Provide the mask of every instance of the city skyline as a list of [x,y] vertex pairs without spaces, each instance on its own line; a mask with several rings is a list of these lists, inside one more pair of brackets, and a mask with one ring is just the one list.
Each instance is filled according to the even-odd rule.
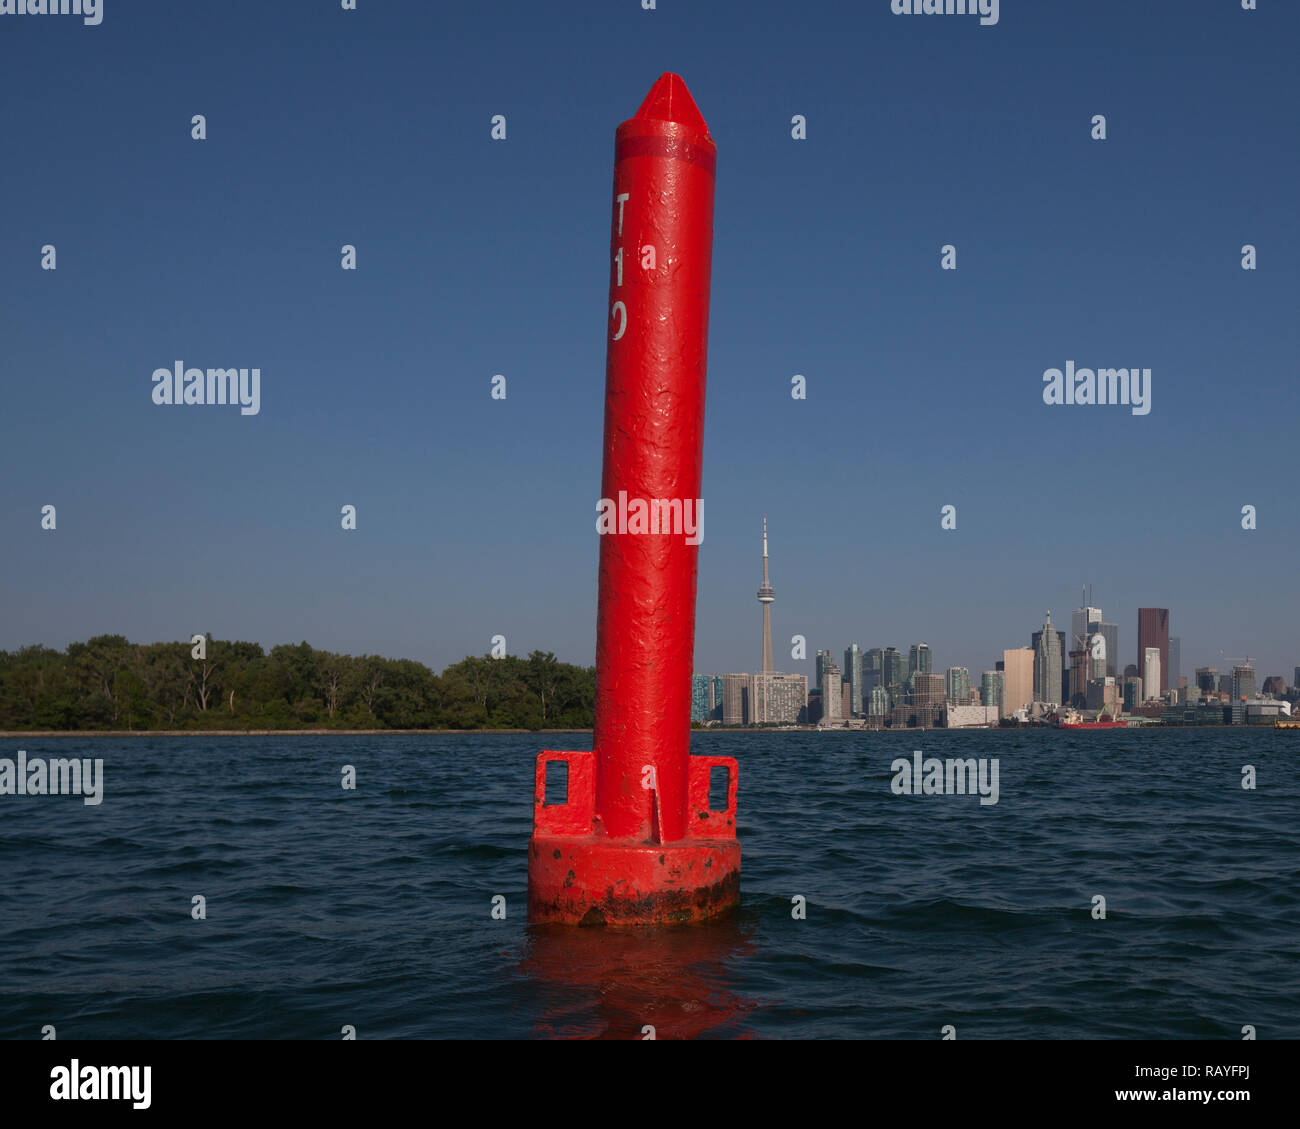
[[[813,657],[814,675],[774,673],[771,614],[775,594],[771,583],[767,518],[762,521],[761,668],[757,673],[732,671],[721,676],[697,672],[692,677],[692,720],[730,725],[815,723],[822,726],[872,723],[909,727],[989,725],[1007,717],[1037,717],[1042,710],[1080,720],[1084,709],[1114,725],[1121,715],[1170,716],[1172,724],[1220,724],[1226,716],[1220,704],[1224,695],[1234,704],[1258,697],[1263,676],[1264,695],[1290,693],[1284,675],[1260,676],[1248,656],[1223,656],[1231,671],[1198,666],[1190,679],[1181,668],[1181,638],[1171,633],[1171,609],[1145,606],[1136,609],[1137,663],[1120,665],[1120,624],[1106,620],[1091,585],[1082,586],[1079,606],[1070,612],[1070,633],[1058,628],[1048,609],[1039,628],[1030,634],[1030,646],[1003,649],[1002,659],[980,672],[978,689],[968,666],[950,663],[942,675],[933,672],[933,651],[925,641],[909,644],[906,658],[893,644],[863,647],[856,639],[844,649],[842,666],[834,649],[818,648]],[[1231,724],[1246,724],[1248,709],[1257,723],[1272,717],[1271,706],[1255,704],[1231,710]],[[792,661],[807,655],[806,639],[792,638]]]
[[[1086,583],[1080,590],[1080,604],[1069,612],[1070,632],[1062,631],[1052,619],[1048,608],[1043,623],[1029,635],[1031,652],[1036,652],[1038,640],[1050,621],[1057,644],[1050,675],[1039,668],[1039,658],[1035,654],[1033,676],[1036,699],[1046,677],[1056,679],[1063,687],[1060,699],[1064,704],[1074,700],[1071,681],[1072,667],[1080,662],[1071,654],[1083,639],[1091,647],[1094,640],[1106,667],[1099,672],[1091,666],[1092,649],[1083,661],[1086,676],[1074,689],[1080,699],[1087,697],[1087,683],[1096,677],[1113,677],[1121,695],[1129,667],[1134,667],[1150,699],[1157,696],[1146,686],[1148,641],[1155,646],[1159,658],[1154,669],[1159,673],[1160,695],[1178,688],[1178,677],[1194,685],[1194,678],[1181,663],[1181,636],[1172,632],[1172,612],[1166,607],[1141,606],[1136,609],[1133,630],[1137,662],[1124,662],[1120,623],[1104,618],[1107,612],[1093,602],[1097,599],[1095,586]],[[823,662],[836,665],[847,686],[854,712],[861,712],[864,695],[871,687],[862,685],[864,657],[879,649],[896,650],[896,644],[881,643],[859,636],[844,644],[843,663],[836,663],[837,645],[816,648],[805,638],[801,647],[812,659],[799,660],[792,653],[790,673],[807,673],[809,690],[821,689]],[[771,611],[775,593],[770,579],[768,517],[762,516],[762,560],[763,582],[758,592],[762,612],[760,673],[773,671]],[[925,642],[908,643],[904,665],[907,670],[920,669],[928,673],[934,664],[933,649]],[[1016,647],[1006,647],[1001,660],[994,657],[986,665],[952,662],[937,663],[939,671],[959,670],[989,672]],[[1231,656],[1221,649],[1213,662],[1202,662],[1193,669],[1213,666],[1222,673],[1228,673],[1248,652]],[[1258,684],[1274,674],[1284,679],[1289,663],[1266,675],[1251,657]],[[812,671],[799,671],[798,662],[811,661]],[[731,672],[747,670],[744,663],[726,668]],[[697,659],[696,671],[703,669]]]

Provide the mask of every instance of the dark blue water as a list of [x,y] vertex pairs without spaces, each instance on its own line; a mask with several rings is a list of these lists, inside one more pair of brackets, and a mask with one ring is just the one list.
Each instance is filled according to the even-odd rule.
[[[739,758],[743,905],[733,918],[704,927],[625,931],[527,926],[525,910],[533,757],[542,748],[590,748],[590,736],[518,735],[1,740],[0,757],[102,756],[106,799],[95,808],[74,797],[0,797],[0,1037],[37,1038],[48,1023],[64,1038],[338,1038],[347,1024],[362,1038],[607,1036],[676,1036],[936,1039],[949,1023],[961,1038],[1238,1038],[1249,1023],[1262,1039],[1300,1036],[1300,734],[1272,731],[1057,732],[695,734],[694,751]],[[894,796],[890,761],[916,748],[931,756],[998,757],[1000,801],[982,807],[975,795]],[[342,765],[357,766],[358,790],[340,788]],[[1257,767],[1258,789],[1242,790],[1242,765]],[[193,895],[206,897],[207,920],[191,918]],[[807,920],[792,919],[793,896],[807,898]],[[506,897],[507,919],[491,919],[496,894]],[[1106,897],[1107,919],[1092,918],[1093,896]]]

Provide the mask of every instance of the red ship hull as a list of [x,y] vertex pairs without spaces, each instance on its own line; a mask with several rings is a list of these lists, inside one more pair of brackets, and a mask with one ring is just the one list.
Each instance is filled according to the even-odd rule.
[[1101,722],[1058,723],[1056,727],[1064,729],[1097,729],[1128,728],[1127,723],[1122,721],[1109,721]]

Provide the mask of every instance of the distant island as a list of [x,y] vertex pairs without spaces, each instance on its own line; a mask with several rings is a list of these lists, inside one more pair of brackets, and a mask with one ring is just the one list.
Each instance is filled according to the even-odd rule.
[[100,635],[61,651],[38,645],[0,652],[0,732],[79,731],[362,730],[587,729],[594,723],[595,669],[559,662],[551,652],[534,651],[526,657],[468,657],[437,674],[419,662],[370,655],[352,656],[315,649],[307,643],[276,645],[267,654],[259,643],[205,639],[203,659],[194,658],[191,642],[131,643],[122,635]]

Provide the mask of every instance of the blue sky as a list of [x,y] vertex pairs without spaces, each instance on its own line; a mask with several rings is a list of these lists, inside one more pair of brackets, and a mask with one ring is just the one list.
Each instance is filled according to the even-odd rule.
[[[612,135],[664,70],[683,74],[719,146],[696,669],[720,672],[758,665],[761,514],[769,515],[778,668],[812,671],[786,657],[795,632],[816,649],[930,642],[936,666],[990,667],[1004,647],[1025,645],[1047,608],[1065,625],[1083,582],[1119,630],[1122,662],[1136,661],[1136,607],[1169,606],[1185,669],[1249,652],[1265,675],[1300,664],[1295,598],[1300,236],[1296,220],[1299,5],[1269,0],[1247,13],[1234,0],[1003,2],[994,28],[964,16],[892,16],[888,0],[790,4],[620,0],[437,5],[393,0],[190,3],[108,0],[98,28],[70,17],[0,16],[0,447],[0,648],[119,632],[138,642],[212,635],[410,657],[440,668],[504,634],[511,652],[550,649],[569,662],[593,662]],[[261,368],[261,411],[153,405],[151,372],[175,363]],[[1041,374],[1066,364],[1152,368],[1152,410],[1043,404]],[[1258,246],[1259,270],[1240,270],[1242,244]],[[342,244],[357,246],[358,271],[339,270]],[[208,141],[190,140],[190,118],[207,115]],[[57,531],[40,530],[40,507],[57,505]],[[938,269],[944,243],[957,246],[957,271]],[[342,505],[357,506],[358,531],[340,530]],[[492,115],[507,116],[507,140],[489,139]],[[45,243],[57,246],[57,271],[39,269]],[[939,529],[944,504],[957,506],[957,530]],[[807,401],[789,396],[794,373],[808,378]],[[791,140],[792,115],[806,115],[807,141]],[[1089,138],[1096,113],[1107,115],[1108,140]],[[1257,506],[1258,529],[1240,529],[1244,504]],[[488,395],[496,373],[508,377],[506,401]]]

